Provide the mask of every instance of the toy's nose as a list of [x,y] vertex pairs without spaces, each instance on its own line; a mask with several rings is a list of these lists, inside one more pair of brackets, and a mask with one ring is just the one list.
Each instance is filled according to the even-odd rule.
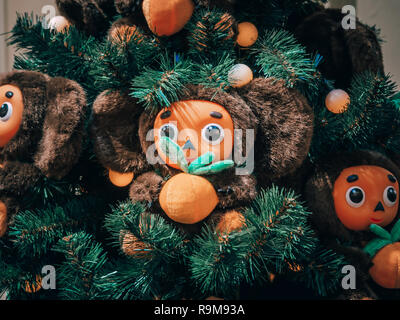
[[379,202],[376,207],[374,211],[374,212],[379,211],[384,211],[384,208],[381,202]]
[[188,140],[187,141],[183,147],[183,150],[196,150],[195,148],[190,140],[190,139]]

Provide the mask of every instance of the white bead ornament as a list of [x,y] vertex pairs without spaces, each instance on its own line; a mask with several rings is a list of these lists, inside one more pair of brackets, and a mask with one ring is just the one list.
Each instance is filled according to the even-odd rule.
[[231,70],[229,71],[228,76],[228,80],[232,87],[239,88],[244,86],[251,82],[253,79],[253,73],[252,71],[247,65],[243,64],[238,64],[234,66],[233,66]]
[[67,30],[71,24],[70,23],[64,16],[55,16],[50,20],[49,25],[50,30],[55,30],[58,32],[63,32]]

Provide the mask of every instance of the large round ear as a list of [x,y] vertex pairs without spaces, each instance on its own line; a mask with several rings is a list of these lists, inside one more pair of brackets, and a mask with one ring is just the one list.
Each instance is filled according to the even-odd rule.
[[327,9],[318,11],[304,19],[295,29],[294,34],[302,44],[306,46],[307,50],[311,53],[317,52],[323,56],[324,60],[319,67],[326,79],[335,80],[336,87],[348,88],[354,75],[369,70],[375,73],[384,73],[383,58],[381,48],[375,32],[369,27],[356,20],[356,29],[345,30],[342,25],[342,21],[344,16],[339,9]]
[[84,121],[86,110],[86,100],[84,90],[74,81],[63,78],[49,78],[47,88],[47,106],[42,128],[42,136],[36,153],[34,156],[35,165],[48,177],[60,179],[66,175],[76,163],[79,159],[84,131]]
[[85,32],[89,35],[96,36],[100,36],[108,30],[110,23],[116,14],[114,3],[114,0],[56,0],[56,4],[61,14],[67,18],[71,23],[75,25],[77,29]]
[[143,107],[139,106],[136,100],[130,97],[127,93],[123,93],[119,91],[106,91],[99,95],[93,105],[92,134],[96,156],[102,165],[106,168],[122,173],[132,172],[138,174],[144,171],[148,166],[145,155],[142,151],[138,134],[140,114],[143,112]]
[[313,127],[314,117],[313,112],[306,99],[301,93],[294,89],[290,89],[286,87],[284,81],[272,79],[263,79],[259,78],[254,80],[244,88],[237,89],[243,99],[251,108],[259,122],[259,127],[255,147],[255,156],[257,173],[262,176],[264,181],[269,181],[277,179],[290,174],[300,167],[307,156],[310,146],[313,133]]

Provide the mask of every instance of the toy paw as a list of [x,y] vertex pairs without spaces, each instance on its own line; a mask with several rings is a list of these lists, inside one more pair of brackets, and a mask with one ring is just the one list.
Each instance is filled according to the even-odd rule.
[[3,201],[2,203],[0,200],[0,237],[3,237],[7,230],[7,208]]
[[377,253],[373,259],[374,266],[370,268],[369,272],[372,278],[376,283],[385,288],[390,289],[400,289],[400,243],[398,242],[386,246]]
[[210,182],[205,178],[184,173],[181,173],[169,179],[162,189],[159,197],[159,201],[162,208],[169,218],[176,222],[186,224],[194,224],[203,220],[215,209],[219,201],[218,197],[214,188]]
[[220,233],[222,235],[228,235],[233,232],[236,231],[240,230],[245,224],[245,219],[242,213],[241,213],[237,211],[233,210],[223,213],[219,218],[218,216],[218,221],[216,227],[216,231]]

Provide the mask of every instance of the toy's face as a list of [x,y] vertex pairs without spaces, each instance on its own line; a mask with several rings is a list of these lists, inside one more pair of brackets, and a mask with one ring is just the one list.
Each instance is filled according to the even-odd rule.
[[0,147],[4,147],[17,133],[21,124],[24,106],[23,105],[23,98],[22,93],[18,87],[10,85],[5,85],[0,87]]
[[232,118],[226,110],[220,105],[209,101],[193,100],[188,101],[181,101],[173,104],[167,109],[162,110],[157,116],[154,125],[154,132],[156,148],[161,158],[170,166],[174,168],[179,169],[176,163],[171,162],[162,151],[159,146],[159,139],[164,136],[168,137],[179,145],[183,149],[186,159],[189,164],[199,157],[207,152],[212,152],[215,156],[214,162],[221,161],[230,157],[233,147],[233,134],[234,130]]
[[334,186],[333,195],[335,210],[338,217],[345,227],[351,230],[359,231],[368,229],[371,224],[376,224],[382,227],[389,225],[395,219],[398,209],[399,203],[398,199],[399,187],[397,179],[392,173],[382,167],[365,165],[347,168],[343,170],[335,182]]

